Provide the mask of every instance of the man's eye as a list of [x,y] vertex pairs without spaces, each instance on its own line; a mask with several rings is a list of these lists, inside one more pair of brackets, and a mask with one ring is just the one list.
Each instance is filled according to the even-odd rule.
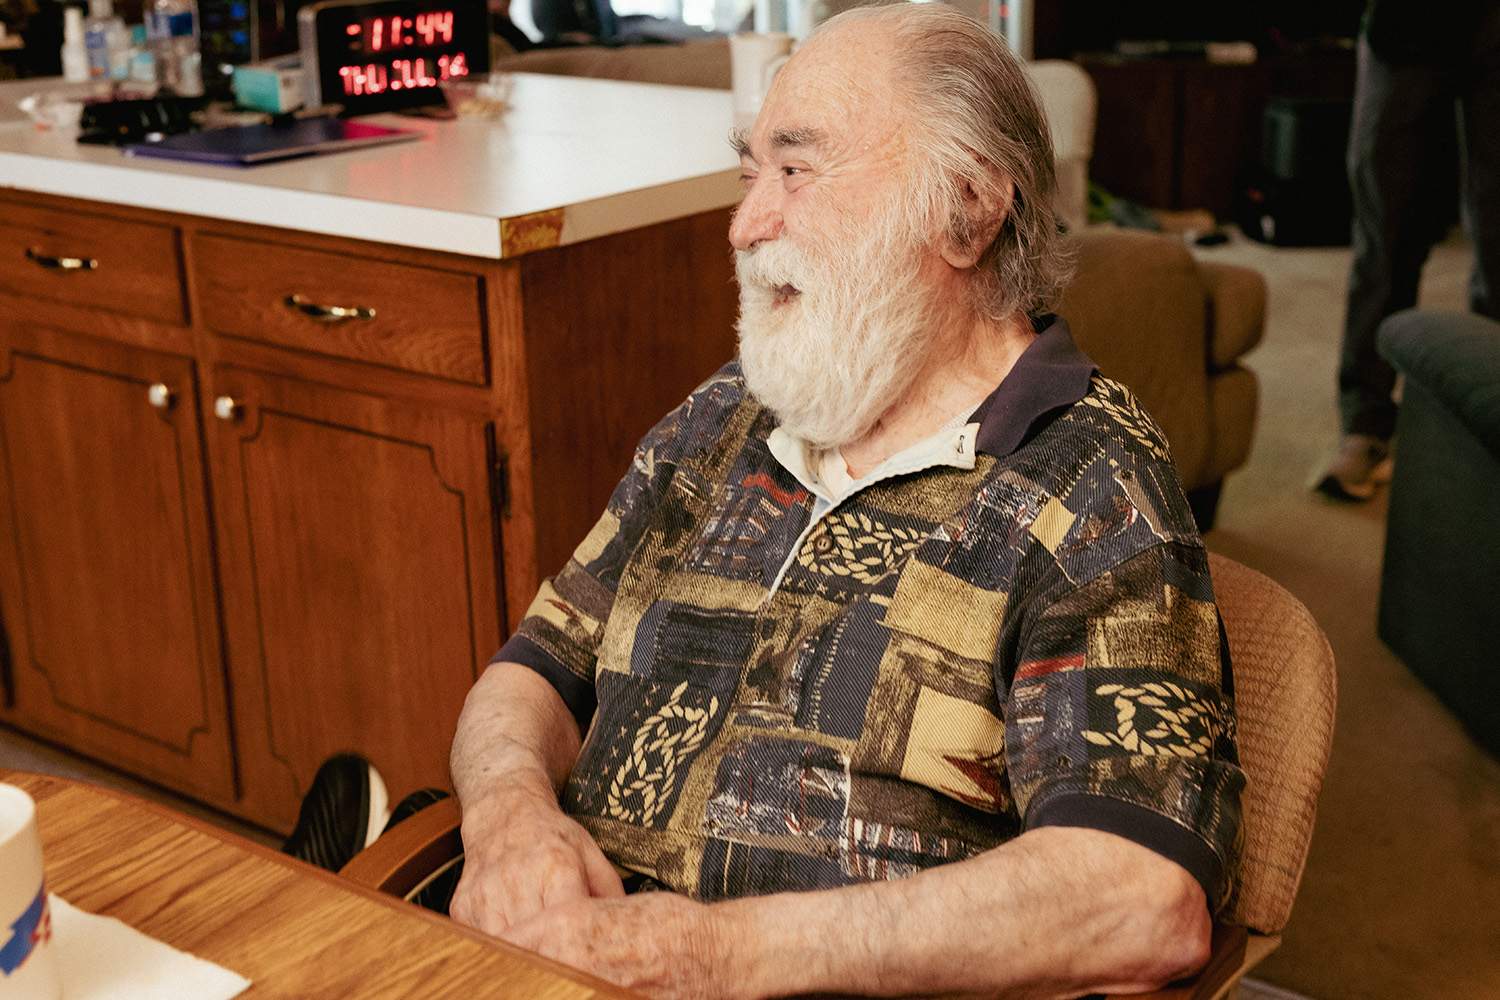
[[804,168],[793,166],[785,166],[781,168],[784,175],[790,177],[799,175],[805,172]]
[[753,183],[756,179],[756,175],[748,173],[741,173],[739,177],[740,183],[747,186]]

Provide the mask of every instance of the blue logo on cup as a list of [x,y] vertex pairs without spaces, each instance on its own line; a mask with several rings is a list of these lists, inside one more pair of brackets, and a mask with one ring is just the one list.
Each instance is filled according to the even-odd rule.
[[10,927],[10,936],[0,948],[0,973],[7,977],[21,967],[37,945],[45,942],[51,938],[51,925],[45,885],[42,885],[30,905]]

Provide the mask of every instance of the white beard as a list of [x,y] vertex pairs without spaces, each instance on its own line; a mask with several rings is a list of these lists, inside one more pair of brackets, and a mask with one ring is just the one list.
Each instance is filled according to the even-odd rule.
[[[928,353],[924,339],[934,324],[939,303],[917,280],[920,242],[901,226],[883,226],[873,232],[827,241],[811,252],[783,237],[735,254],[740,289],[739,348],[743,372],[750,391],[778,417],[784,429],[820,448],[835,448],[859,439],[908,391]],[[794,286],[800,292],[778,305],[778,287]]]

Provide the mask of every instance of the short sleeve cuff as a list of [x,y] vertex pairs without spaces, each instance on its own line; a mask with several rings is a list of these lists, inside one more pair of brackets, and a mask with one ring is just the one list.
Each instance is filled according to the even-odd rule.
[[1208,841],[1191,829],[1153,810],[1122,799],[1083,793],[1064,793],[1047,797],[1027,812],[1026,829],[1050,826],[1081,827],[1099,830],[1128,839],[1161,855],[1185,868],[1203,888],[1211,913],[1217,912],[1225,886],[1224,865]]
[[594,686],[567,668],[563,663],[537,643],[520,634],[512,636],[492,658],[490,663],[509,662],[517,663],[532,669],[553,686],[576,721],[581,734],[586,732],[596,709],[597,698]]

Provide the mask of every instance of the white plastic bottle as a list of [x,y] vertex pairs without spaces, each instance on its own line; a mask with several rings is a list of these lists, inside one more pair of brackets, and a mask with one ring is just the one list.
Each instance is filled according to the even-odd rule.
[[151,0],[145,12],[148,42],[153,54],[158,82],[162,91],[195,98],[203,94],[197,6],[195,0]]
[[118,26],[123,29],[123,22],[113,14],[111,0],[90,0],[88,17],[85,22],[85,46],[87,54],[89,78],[98,81],[108,81],[111,75],[110,54],[111,34]]
[[89,80],[89,63],[85,37],[85,27],[83,13],[79,8],[72,6],[64,7],[64,42],[61,48],[61,62],[65,81],[71,83],[79,83]]

